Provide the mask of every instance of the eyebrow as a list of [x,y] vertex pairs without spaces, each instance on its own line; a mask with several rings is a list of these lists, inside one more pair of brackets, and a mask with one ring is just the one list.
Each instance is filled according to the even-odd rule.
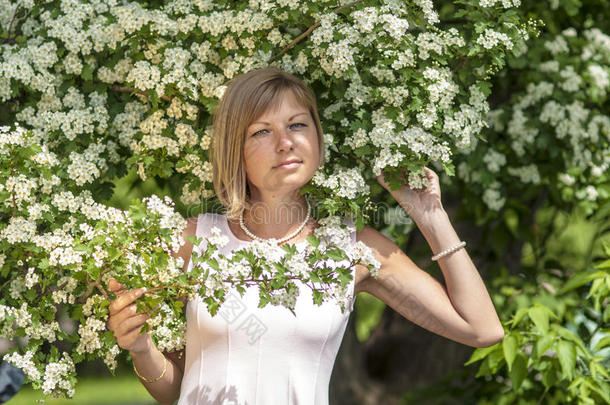
[[[300,115],[306,115],[309,113],[305,112],[301,112],[301,113],[296,114],[289,118],[289,121],[293,120],[296,117]],[[255,124],[262,124],[269,125],[271,124],[267,122],[257,121],[255,122],[253,122],[252,125]]]

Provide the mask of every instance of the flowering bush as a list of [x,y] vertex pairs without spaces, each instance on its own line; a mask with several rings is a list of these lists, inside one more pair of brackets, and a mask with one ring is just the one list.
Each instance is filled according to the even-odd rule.
[[[140,309],[151,314],[148,325],[160,350],[172,351],[184,348],[184,315],[179,297],[200,296],[214,315],[231,287],[243,294],[248,286],[259,285],[260,305],[282,305],[294,312],[300,282],[311,288],[315,304],[334,299],[344,311],[351,298],[347,286],[352,278],[351,270],[357,263],[367,265],[374,275],[379,266],[372,253],[361,241],[351,245],[350,230],[341,225],[338,217],[332,216],[320,220],[321,225],[303,249],[288,245],[279,250],[268,243],[253,242],[247,248],[222,256],[218,250],[228,243],[228,238],[213,228],[204,248],[199,240],[194,240],[193,266],[189,273],[182,272],[184,262],[171,256],[184,243],[181,234],[186,222],[173,208],[173,203],[167,196],[163,201],[155,196],[134,202],[127,212],[95,202],[88,190],[76,195],[64,188],[69,172],[58,170],[59,176],[52,172],[62,165],[56,154],[34,143],[34,139],[22,130],[10,132],[0,127],[0,172],[3,216],[10,218],[0,232],[2,275],[0,310],[0,336],[10,339],[26,336],[29,341],[20,351],[6,356],[7,360],[22,368],[35,386],[41,386],[45,394],[73,394],[74,364],[86,359],[102,358],[110,370],[114,370],[119,349],[106,325],[108,310],[107,281],[112,277],[128,286],[148,286],[148,291]],[[62,308],[80,323],[77,332],[71,334],[61,328],[55,317]],[[46,354],[41,345],[66,339],[77,343],[71,353],[60,353],[55,346]],[[17,176],[16,167],[22,168]]]
[[[508,195],[518,192],[534,195],[544,188],[549,188],[558,204],[579,204],[590,214],[610,195],[607,172],[610,164],[610,149],[608,145],[610,134],[610,119],[605,106],[610,88],[610,37],[596,27],[580,31],[568,28],[555,35],[550,34],[533,41],[527,53],[510,61],[513,66],[527,68],[526,72],[520,72],[523,90],[512,94],[511,99],[489,113],[490,128],[485,133],[488,144],[478,143],[466,153],[458,166],[458,177],[470,185],[478,204],[482,202],[488,207],[488,218],[505,206]],[[533,59],[537,62],[532,65],[527,64]],[[480,207],[479,213],[487,211]]]
[[[540,17],[546,24],[540,37],[531,39],[521,53],[507,57],[507,68],[494,78],[487,128],[482,131],[482,139],[455,156],[457,178],[455,184],[465,201],[463,208],[485,228],[486,241],[499,261],[488,266],[497,270],[495,302],[505,326],[506,337],[502,343],[490,348],[475,351],[470,362],[481,361],[477,376],[485,376],[485,382],[479,384],[485,394],[477,397],[479,403],[515,402],[528,403],[610,403],[610,386],[608,374],[608,323],[610,314],[607,265],[608,250],[600,248],[608,239],[609,163],[610,115],[608,109],[610,38],[610,17],[607,9],[598,7],[596,2],[551,1],[524,3],[519,12]],[[576,213],[569,218],[575,222],[587,221],[587,226],[574,231],[573,239],[554,241],[568,220],[559,221],[564,211]],[[579,261],[570,259],[578,250]],[[599,259],[599,265],[593,268],[593,259]]]
[[[462,1],[443,11],[452,18],[442,21],[430,0],[333,2],[265,1],[234,2],[210,0],[158,2],[0,0],[0,99],[3,103],[0,120],[27,129],[1,130],[0,167],[3,223],[0,227],[2,270],[0,329],[4,338],[29,337],[26,345],[6,358],[25,370],[30,381],[49,395],[72,394],[75,379],[74,362],[101,357],[112,370],[119,350],[106,326],[107,306],[106,280],[112,276],[129,287],[146,286],[149,292],[141,305],[154,313],[149,324],[158,345],[167,351],[182,347],[183,318],[176,297],[200,294],[212,312],[216,311],[229,287],[259,286],[261,302],[294,307],[297,280],[313,288],[315,301],[345,298],[351,267],[361,262],[374,272],[379,264],[361,243],[352,248],[346,241],[349,234],[335,214],[343,212],[351,215],[359,229],[363,226],[375,176],[385,170],[392,185],[400,184],[399,169],[408,169],[411,187],[423,186],[422,167],[432,160],[453,175],[452,150],[472,147],[484,126],[491,76],[504,66],[506,54],[522,55],[528,37],[536,31],[537,23],[521,18],[515,9],[520,1]],[[192,273],[181,273],[182,263],[168,254],[181,246],[182,217],[174,211],[171,200],[149,197],[124,211],[105,205],[112,193],[113,181],[134,167],[143,180],[151,176],[171,179],[183,204],[190,205],[214,198],[208,152],[211,137],[210,116],[223,93],[226,82],[238,74],[271,64],[299,75],[318,93],[328,160],[304,190],[317,202],[321,225],[304,252],[288,245],[278,252],[260,244],[228,256],[219,253],[225,240],[214,229],[205,249],[194,249]],[[58,309],[64,307],[80,323],[76,334],[63,331],[55,319]],[[42,343],[65,339],[77,344],[72,352],[42,351]],[[450,20],[466,17],[459,25]]]

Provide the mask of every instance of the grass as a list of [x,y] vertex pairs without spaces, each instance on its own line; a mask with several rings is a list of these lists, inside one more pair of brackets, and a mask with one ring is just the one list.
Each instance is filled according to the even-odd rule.
[[[118,377],[91,378],[80,378],[76,387],[76,393],[72,399],[46,399],[44,405],[152,405],[158,404],[150,395],[139,381],[134,377],[130,376]],[[38,401],[44,398],[41,391],[34,390],[29,386],[25,386],[13,398],[6,403],[8,405],[34,405],[39,403]]]

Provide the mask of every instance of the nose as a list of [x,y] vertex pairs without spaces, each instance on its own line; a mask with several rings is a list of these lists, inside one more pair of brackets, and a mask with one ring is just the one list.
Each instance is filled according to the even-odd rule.
[[278,152],[289,150],[293,150],[295,145],[293,137],[288,130],[284,129],[280,129],[282,130],[277,131],[278,136],[277,147]]

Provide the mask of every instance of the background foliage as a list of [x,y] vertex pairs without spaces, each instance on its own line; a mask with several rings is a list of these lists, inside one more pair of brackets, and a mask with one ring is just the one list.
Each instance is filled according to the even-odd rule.
[[[609,164],[610,17],[606,1],[436,1],[437,22],[426,1],[409,3],[360,1],[339,6],[338,2],[305,2],[306,13],[292,9],[290,2],[278,0],[279,10],[253,21],[252,5],[264,10],[266,2],[143,2],[37,2],[0,0],[2,56],[0,63],[0,124],[22,123],[59,155],[65,188],[90,191],[96,200],[125,206],[124,196],[112,194],[116,179],[133,180],[132,186],[179,198],[177,208],[184,216],[213,209],[207,150],[209,146],[209,118],[224,83],[229,77],[272,59],[283,68],[305,76],[319,96],[331,163],[309,193],[318,193],[322,214],[348,210],[359,216],[372,203],[394,205],[373,180],[375,167],[404,167],[414,172],[432,159],[436,169],[456,176],[442,176],[444,203],[455,219],[480,233],[480,244],[469,244],[471,254],[484,274],[507,333],[503,343],[473,352],[470,366],[449,374],[437,384],[411,392],[402,399],[408,403],[610,403],[609,350],[610,343],[609,266]],[[387,215],[375,225],[397,241],[415,261],[431,254],[420,246],[412,224],[396,215]],[[406,35],[397,37],[381,23],[368,28],[359,23],[354,11],[385,4],[410,24]],[[357,300],[356,336],[364,342],[378,332],[385,305],[365,295]],[[317,30],[282,55],[280,51],[318,22]],[[377,397],[397,401],[396,388],[388,385]],[[225,17],[236,25],[221,24],[213,10],[231,10]],[[448,107],[430,85],[453,95]],[[197,23],[190,19],[191,7],[209,18]],[[354,374],[353,378],[367,383],[371,376]],[[386,142],[388,138],[406,139],[404,143]],[[449,69],[450,79],[442,79],[443,69]],[[180,48],[197,55],[192,61]],[[451,35],[456,28],[464,42]],[[366,46],[372,37],[380,46]],[[507,36],[487,35],[489,29]],[[387,78],[396,70],[399,80]],[[375,401],[363,395],[358,402]]]

